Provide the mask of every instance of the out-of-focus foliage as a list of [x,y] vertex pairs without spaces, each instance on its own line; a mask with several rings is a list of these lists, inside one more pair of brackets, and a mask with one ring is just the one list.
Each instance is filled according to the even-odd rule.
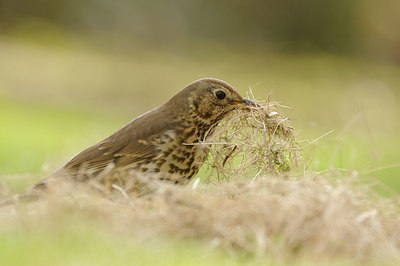
[[117,46],[127,42],[141,43],[158,47],[169,47],[178,48],[199,41],[207,41],[218,42],[228,46],[260,45],[273,50],[296,51],[322,51],[346,53],[353,53],[363,56],[372,56],[396,61],[400,60],[400,17],[398,13],[400,2],[395,0],[372,1],[336,0],[332,1],[310,0],[295,1],[289,0],[274,1],[270,0],[174,0],[170,1],[124,0],[109,1],[105,0],[32,0],[18,1],[0,0],[0,27],[2,32],[23,35],[35,35],[39,32],[51,32],[56,34],[65,31],[98,38],[108,45]]

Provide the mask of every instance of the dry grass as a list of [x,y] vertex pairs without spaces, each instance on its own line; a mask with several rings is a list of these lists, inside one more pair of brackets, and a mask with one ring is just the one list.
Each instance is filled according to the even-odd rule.
[[258,102],[261,107],[253,107],[247,112],[242,110],[238,110],[230,114],[216,129],[212,143],[214,143],[210,151],[210,158],[208,165],[211,169],[215,170],[216,174],[211,174],[210,177],[215,177],[219,180],[224,179],[229,179],[235,176],[250,177],[255,177],[259,175],[272,174],[278,174],[289,171],[293,168],[303,165],[302,150],[298,142],[295,137],[295,133],[293,129],[290,125],[290,119],[284,115],[280,110],[282,106],[275,102],[271,101],[269,96],[265,102]]
[[[349,173],[338,178],[332,178],[328,172],[323,175],[303,171],[300,178],[287,171],[295,166],[304,164],[300,148],[288,121],[277,109],[278,105],[267,101],[262,108],[256,108],[249,112],[235,113],[218,128],[211,153],[213,160],[208,164],[216,171],[211,173],[216,182],[199,182],[199,178],[187,186],[179,186],[161,181],[156,177],[126,173],[124,178],[132,181],[120,185],[107,185],[94,181],[87,185],[67,183],[52,185],[47,195],[39,202],[6,207],[0,210],[0,228],[18,228],[20,219],[44,228],[59,226],[71,216],[98,224],[113,234],[140,240],[162,239],[194,239],[208,243],[214,248],[222,248],[235,256],[243,253],[258,256],[267,256],[278,263],[304,258],[317,262],[343,259],[358,263],[395,263],[400,261],[400,209],[396,200],[378,197],[369,186],[359,184],[357,175]],[[139,184],[140,190],[130,189]]]
[[17,206],[17,212],[11,205],[1,210],[1,228],[12,228],[20,225],[22,220],[31,225],[39,224],[41,228],[50,228],[57,227],[73,217],[96,223],[114,234],[145,240],[158,239],[195,239],[207,242],[213,247],[221,247],[234,255],[245,253],[260,256],[267,255],[279,261],[305,257],[317,261],[323,260],[327,261],[339,258],[351,259],[357,262],[392,262],[400,259],[400,217],[398,204],[394,201],[381,198],[373,194],[368,187],[355,185],[356,178],[350,177],[334,182],[323,176],[309,175],[305,178],[297,179],[268,176],[260,176],[252,182],[242,178],[225,183],[199,184],[183,187],[155,180],[144,181],[145,177],[131,177],[141,179],[142,184],[147,184],[150,193],[138,197],[126,194],[118,187],[105,197],[103,193],[99,193],[98,186],[94,190],[82,185],[70,184],[58,185],[40,202]]

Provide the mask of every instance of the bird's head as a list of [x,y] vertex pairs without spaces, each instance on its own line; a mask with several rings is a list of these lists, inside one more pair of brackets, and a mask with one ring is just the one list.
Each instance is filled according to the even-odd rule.
[[253,106],[258,106],[253,102],[243,98],[231,85],[221,80],[209,78],[205,78],[193,82],[184,88],[171,99],[177,98],[182,103],[181,98],[187,99],[182,107],[181,111],[192,115],[205,122],[212,123],[218,122],[229,112],[237,108]]

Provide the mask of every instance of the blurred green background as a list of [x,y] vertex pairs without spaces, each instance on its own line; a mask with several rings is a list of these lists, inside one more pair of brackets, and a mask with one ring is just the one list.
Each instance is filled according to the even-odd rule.
[[213,77],[226,80],[245,96],[250,86],[257,100],[263,100],[272,91],[272,98],[295,109],[285,111],[293,120],[295,128],[301,131],[301,139],[313,140],[331,130],[336,130],[310,147],[309,152],[314,158],[309,168],[316,171],[338,168],[355,170],[363,176],[379,180],[395,191],[400,192],[399,125],[400,75],[400,2],[396,0],[365,1],[337,0],[328,1],[312,0],[292,1],[230,0],[179,0],[169,1],[121,0],[60,0],[12,1],[0,0],[0,177],[3,182],[25,185],[39,179],[59,167],[74,154],[102,139],[136,116],[163,103],[177,91],[198,78]]

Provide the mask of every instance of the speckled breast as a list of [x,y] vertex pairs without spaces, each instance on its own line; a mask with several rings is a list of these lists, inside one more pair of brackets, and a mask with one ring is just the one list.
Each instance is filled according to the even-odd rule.
[[158,152],[156,156],[151,160],[141,163],[136,168],[142,172],[159,173],[166,173],[171,174],[175,183],[185,184],[198,172],[206,158],[209,150],[208,145],[199,142],[198,134],[198,130],[186,129],[177,133],[176,131],[172,130],[167,131],[161,136],[153,141],[157,142]]

